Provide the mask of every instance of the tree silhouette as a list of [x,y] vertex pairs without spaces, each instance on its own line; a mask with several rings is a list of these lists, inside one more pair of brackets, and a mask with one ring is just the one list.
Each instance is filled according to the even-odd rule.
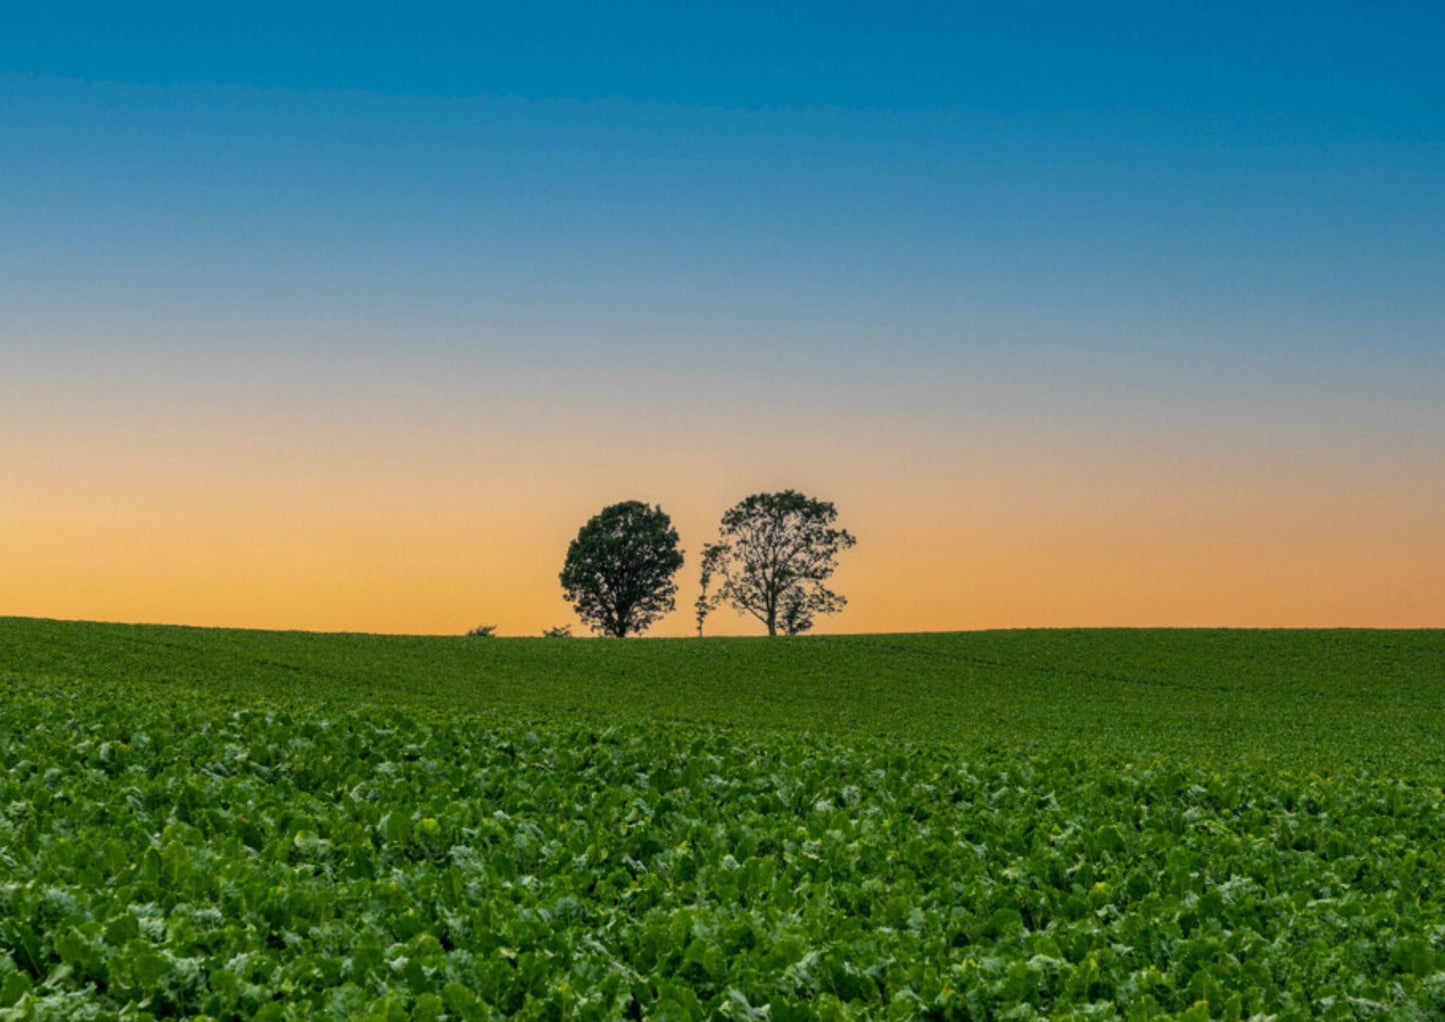
[[699,628],[705,613],[721,599],[763,621],[770,634],[798,634],[814,626],[816,615],[834,613],[846,606],[846,599],[825,586],[837,566],[837,555],[857,542],[847,531],[832,527],[838,514],[833,503],[814,499],[792,490],[751,495],[727,511],[722,518],[719,543],[705,547],[705,555],[717,560],[710,570],[722,575],[722,582],[710,604],[699,603]]
[[620,637],[643,630],[672,609],[677,588],[672,579],[683,563],[683,553],[678,548],[678,535],[666,513],[637,500],[611,505],[588,521],[569,545],[560,579],[565,595],[583,621],[598,634]]
[[716,608],[721,597],[719,593],[711,591],[713,576],[721,571],[729,550],[726,543],[704,544],[701,552],[700,575],[700,594],[694,605],[699,638],[703,635],[704,623],[711,611]]

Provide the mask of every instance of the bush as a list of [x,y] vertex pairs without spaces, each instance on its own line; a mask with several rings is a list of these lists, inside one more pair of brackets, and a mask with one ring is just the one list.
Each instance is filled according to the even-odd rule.
[[465,633],[471,637],[480,637],[487,638],[496,637],[496,626],[483,624]]
[[573,638],[570,626],[565,625],[544,629],[541,635],[545,638]]

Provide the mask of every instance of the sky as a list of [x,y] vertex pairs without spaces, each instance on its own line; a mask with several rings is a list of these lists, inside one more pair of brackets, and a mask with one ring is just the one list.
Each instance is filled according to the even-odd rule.
[[[697,556],[726,508],[748,494],[791,487],[833,502],[857,541],[834,578],[850,605],[819,631],[876,632],[1043,626],[1445,626],[1445,60],[1445,9],[1436,4],[279,4],[17,4],[0,33],[0,614],[251,627],[455,634],[484,622],[511,636],[576,622],[556,580],[569,539],[605,504],[639,498],[670,513],[687,552],[676,610],[649,634],[692,635]],[[754,635],[761,624],[720,611],[708,631]]]

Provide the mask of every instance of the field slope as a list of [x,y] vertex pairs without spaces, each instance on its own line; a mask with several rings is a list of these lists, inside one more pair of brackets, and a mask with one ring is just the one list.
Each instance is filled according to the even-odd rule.
[[167,698],[403,709],[416,714],[484,714],[500,719],[600,724],[654,721],[948,743],[962,749],[1069,751],[1133,759],[1179,755],[1208,762],[1290,764],[1327,770],[1358,763],[1409,775],[1445,771],[1445,630],[1028,630],[938,634],[607,641],[414,637],[135,626],[0,618],[0,686],[58,683],[117,685]]
[[0,1019],[629,1019],[793,1021],[859,1019],[1437,1019],[1445,1017],[1445,764],[1445,635],[1439,632],[1049,631],[938,635],[641,641],[374,637],[67,623],[0,618]]

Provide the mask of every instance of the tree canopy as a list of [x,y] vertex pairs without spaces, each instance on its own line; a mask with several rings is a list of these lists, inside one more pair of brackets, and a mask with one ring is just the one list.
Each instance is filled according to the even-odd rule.
[[721,582],[711,598],[705,589],[698,603],[699,631],[707,611],[724,601],[764,622],[770,634],[798,634],[813,627],[817,615],[837,612],[846,605],[846,598],[830,589],[825,584],[836,569],[838,553],[852,547],[857,540],[845,530],[833,527],[838,514],[833,503],[815,499],[790,489],[781,492],[753,494],[723,514],[718,543],[705,546],[703,564],[706,582],[719,575]]
[[583,526],[568,548],[560,580],[566,597],[580,618],[597,633],[618,637],[641,632],[673,608],[677,586],[672,579],[683,563],[683,553],[678,547],[679,535],[660,506],[650,507],[641,501],[628,501],[606,507]]

